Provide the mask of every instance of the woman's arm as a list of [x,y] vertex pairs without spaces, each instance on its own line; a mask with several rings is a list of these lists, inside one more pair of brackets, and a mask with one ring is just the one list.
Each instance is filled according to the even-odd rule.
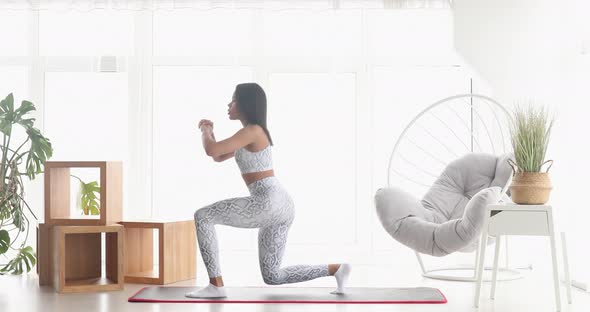
[[225,154],[217,157],[214,157],[214,161],[218,162],[222,162],[230,158],[234,157],[234,152],[230,152],[232,153]]
[[209,124],[204,124],[201,126],[202,136],[202,143],[207,155],[215,159],[223,159],[224,160],[231,157],[236,150],[253,142],[256,136],[256,128],[248,126],[241,129],[232,136],[217,143],[213,135],[212,126]]
[[[216,157],[214,157],[214,161],[218,162],[222,162],[230,158],[234,157],[234,152],[232,152],[230,153],[224,154],[220,156]],[[216,140],[215,136],[213,132],[211,132],[212,137],[216,142]]]

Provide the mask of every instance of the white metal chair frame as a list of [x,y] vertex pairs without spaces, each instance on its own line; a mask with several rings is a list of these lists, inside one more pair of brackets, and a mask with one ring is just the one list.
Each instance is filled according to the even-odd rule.
[[[477,273],[476,269],[479,265],[479,261],[486,261],[480,258],[480,249],[481,240],[478,240],[474,265],[449,267],[445,267],[434,269],[426,269],[420,253],[415,251],[416,256],[422,271],[422,275],[428,278],[453,281],[477,282]],[[389,160],[387,182],[388,186],[392,187],[390,179],[394,157],[405,134],[420,117],[428,112],[435,107],[452,100],[466,98],[470,100],[471,108],[471,123],[470,127],[471,131],[471,144],[470,148],[473,153],[473,144],[475,139],[473,131],[473,98],[481,99],[493,104],[509,117],[509,113],[506,108],[492,98],[483,95],[473,94],[460,94],[445,98],[436,102],[422,110],[403,130],[395,144]],[[506,267],[498,269],[505,274],[498,279],[501,281],[513,280],[523,278],[522,272],[516,269],[508,267],[508,239],[505,235],[506,263]],[[443,274],[443,272],[461,271],[472,270],[474,275],[468,277],[460,276],[455,276],[448,274]],[[501,192],[507,199],[506,192],[511,182],[510,179]],[[486,267],[483,269],[492,271],[493,267]],[[485,279],[485,281],[490,281],[490,279]],[[446,126],[450,128],[445,122]],[[533,267],[529,266],[529,269]]]

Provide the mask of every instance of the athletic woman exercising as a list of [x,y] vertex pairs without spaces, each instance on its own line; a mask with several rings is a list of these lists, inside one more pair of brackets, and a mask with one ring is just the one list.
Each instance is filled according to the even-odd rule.
[[294,218],[294,205],[293,200],[274,175],[271,154],[272,139],[266,125],[266,94],[257,83],[245,83],[237,85],[231,101],[228,105],[229,120],[239,120],[244,126],[232,136],[224,140],[217,142],[213,133],[213,123],[205,119],[200,121],[198,126],[202,133],[202,143],[207,155],[219,162],[235,157],[243,178],[249,190],[250,196],[225,199],[199,209],[194,214],[198,242],[202,257],[208,272],[210,283],[207,287],[186,294],[187,297],[202,298],[217,298],[226,297],[219,261],[219,253],[215,225],[219,224],[242,228],[259,228],[258,240],[260,269],[265,283],[271,285],[302,282],[326,276],[336,276],[337,288],[332,294],[342,294],[351,269],[350,264],[299,265],[280,267],[285,249],[288,232]]

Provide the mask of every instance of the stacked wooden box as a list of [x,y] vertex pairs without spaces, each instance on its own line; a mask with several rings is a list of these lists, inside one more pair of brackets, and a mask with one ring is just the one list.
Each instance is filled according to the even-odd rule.
[[[152,221],[126,221],[120,222],[125,228],[126,255],[125,264],[125,282],[130,283],[159,284],[166,284],[196,278],[196,237],[194,221],[190,220],[184,221]],[[158,265],[154,260],[154,231],[157,231]]]
[[[122,290],[125,282],[134,283],[165,284],[196,278],[196,236],[194,222],[190,220],[182,221],[122,221],[122,163],[107,161],[85,162],[59,162],[47,161],[45,165],[45,222],[37,226],[37,271],[39,275],[39,284],[53,286],[59,293],[111,290]],[[70,215],[70,168],[100,168],[100,216],[92,219]],[[153,254],[153,231],[157,231],[159,265],[154,263]],[[105,272],[102,271],[101,244],[104,237],[105,243]]]
[[[122,220],[122,163],[109,161],[83,162],[67,162],[47,161],[45,165],[45,223],[39,224],[37,230],[37,245],[39,285],[52,285],[59,293],[110,290],[122,290],[124,283],[124,227],[116,223]],[[70,213],[70,168],[98,168],[100,173],[100,213],[98,218],[82,218]],[[102,257],[101,248],[103,237],[104,232],[105,248],[105,272],[102,272]]]

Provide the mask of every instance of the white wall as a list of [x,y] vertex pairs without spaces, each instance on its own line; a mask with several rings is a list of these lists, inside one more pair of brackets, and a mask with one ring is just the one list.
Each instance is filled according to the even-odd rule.
[[[590,130],[588,119],[590,112],[590,54],[587,49],[590,39],[590,22],[587,17],[590,7],[590,2],[579,0],[554,1],[538,0],[498,0],[494,1],[476,0],[453,0],[455,44],[458,53],[490,84],[496,98],[509,105],[519,101],[533,100],[540,104],[546,104],[556,113],[557,119],[547,157],[556,160],[550,172],[554,188],[550,200],[568,233],[571,264],[574,277],[590,282],[590,271],[585,267],[590,260],[590,255],[586,252],[588,231],[587,223],[590,216],[587,200],[588,178],[590,171],[587,161],[590,157],[590,146],[586,137]],[[527,251],[532,253],[528,259],[544,259],[545,247],[538,249],[528,246]],[[544,246],[546,241],[535,241]]]

